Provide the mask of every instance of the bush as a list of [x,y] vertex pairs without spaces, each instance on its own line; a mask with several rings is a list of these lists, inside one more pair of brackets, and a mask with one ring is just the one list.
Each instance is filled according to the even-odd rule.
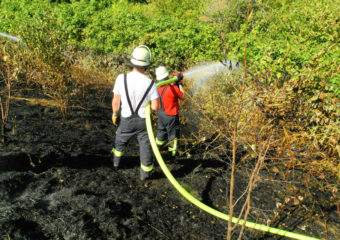
[[6,14],[0,18],[2,25],[1,31],[13,34],[19,34],[16,29],[26,22],[40,15],[44,15],[44,11],[56,13],[56,20],[60,28],[67,34],[68,42],[87,49],[91,49],[100,54],[119,55],[126,55],[131,53],[133,48],[141,44],[147,44],[151,47],[155,61],[155,65],[164,64],[171,68],[183,68],[191,64],[201,61],[206,61],[221,57],[220,44],[216,31],[213,25],[199,21],[205,1],[199,0],[193,1],[155,1],[149,4],[132,3],[128,1],[91,1],[83,0],[70,3],[51,4],[47,1],[37,1],[31,3],[19,1],[4,2],[0,6]]

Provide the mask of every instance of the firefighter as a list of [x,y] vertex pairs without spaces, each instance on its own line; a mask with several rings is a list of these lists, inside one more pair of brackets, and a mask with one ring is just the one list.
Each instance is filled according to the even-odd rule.
[[[163,147],[166,142],[168,142],[168,151],[171,157],[175,157],[178,149],[178,142],[180,126],[178,113],[179,107],[179,103],[178,99],[183,99],[184,95],[184,92],[182,84],[183,75],[180,73],[175,73],[171,75],[178,77],[175,83],[168,84],[158,87],[158,92],[160,96],[160,108],[157,113],[158,117],[158,121],[156,142],[159,147]],[[168,79],[169,73],[167,69],[163,66],[161,66],[156,69],[156,78],[158,82],[163,81]]]
[[113,160],[112,160],[114,169],[118,170],[123,154],[128,142],[131,138],[136,136],[139,144],[140,158],[140,178],[142,181],[150,177],[151,172],[153,169],[153,154],[146,130],[145,115],[145,107],[148,102],[151,101],[151,109],[156,112],[159,108],[159,96],[155,82],[145,75],[145,70],[151,65],[151,51],[147,46],[141,45],[134,49],[130,58],[125,59],[132,68],[130,72],[124,74],[120,74],[116,79],[113,91],[112,108],[112,121],[114,125],[118,127],[115,138],[114,148],[112,149],[113,155]]

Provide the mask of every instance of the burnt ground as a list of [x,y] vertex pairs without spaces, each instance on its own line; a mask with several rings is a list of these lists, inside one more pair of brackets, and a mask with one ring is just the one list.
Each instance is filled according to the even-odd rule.
[[[99,101],[90,97],[80,108],[74,108],[66,118],[62,118],[56,107],[29,103],[24,100],[12,100],[6,131],[6,142],[0,144],[0,239],[61,240],[120,239],[225,239],[227,231],[227,222],[202,211],[184,199],[171,185],[161,171],[157,164],[151,179],[145,182],[139,181],[139,161],[136,141],[131,141],[120,170],[114,171],[110,163],[112,145],[115,130],[110,121],[111,111],[109,98]],[[248,220],[307,235],[327,239],[338,239],[339,215],[333,194],[326,186],[323,190],[303,169],[296,168],[288,170],[278,165],[268,163],[261,172],[251,198],[252,209]],[[203,149],[192,149],[190,158],[180,157],[175,161],[168,161],[168,167],[179,182],[193,195],[206,204],[224,212],[228,212],[229,164],[212,158],[203,160]],[[236,212],[240,211],[243,196],[252,167],[251,163],[237,165],[235,188],[235,199],[242,197],[236,208]],[[247,229],[242,239],[286,239],[282,237]],[[237,239],[238,227],[232,239]]]

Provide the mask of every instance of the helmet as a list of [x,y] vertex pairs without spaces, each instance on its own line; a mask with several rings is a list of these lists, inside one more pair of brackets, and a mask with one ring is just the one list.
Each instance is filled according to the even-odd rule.
[[129,61],[133,66],[137,67],[144,68],[148,67],[151,63],[151,53],[150,49],[146,46],[145,45],[141,45],[137,47],[136,47],[133,52],[132,52],[130,61]]
[[169,74],[168,70],[163,66],[161,66],[157,68],[156,71],[156,77],[157,81],[161,81],[167,78]]

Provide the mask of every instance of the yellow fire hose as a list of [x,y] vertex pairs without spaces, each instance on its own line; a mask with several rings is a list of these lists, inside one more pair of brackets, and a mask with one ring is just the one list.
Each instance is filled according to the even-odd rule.
[[[229,221],[229,215],[225,214],[214,209],[206,205],[198,200],[183,188],[173,176],[167,167],[161,155],[156,143],[154,134],[152,126],[151,113],[150,103],[148,103],[146,107],[146,125],[149,139],[154,153],[159,165],[166,176],[170,182],[177,190],[184,197],[190,202],[198,207],[203,210],[211,214],[224,220]],[[320,240],[320,239],[312,237],[307,236],[300,234],[279,229],[264,225],[242,220],[232,216],[232,222],[241,225],[245,224],[245,226],[249,228],[287,237],[295,239],[304,240]],[[175,78],[169,80],[158,83],[157,86],[161,86],[175,81],[177,79]]]

